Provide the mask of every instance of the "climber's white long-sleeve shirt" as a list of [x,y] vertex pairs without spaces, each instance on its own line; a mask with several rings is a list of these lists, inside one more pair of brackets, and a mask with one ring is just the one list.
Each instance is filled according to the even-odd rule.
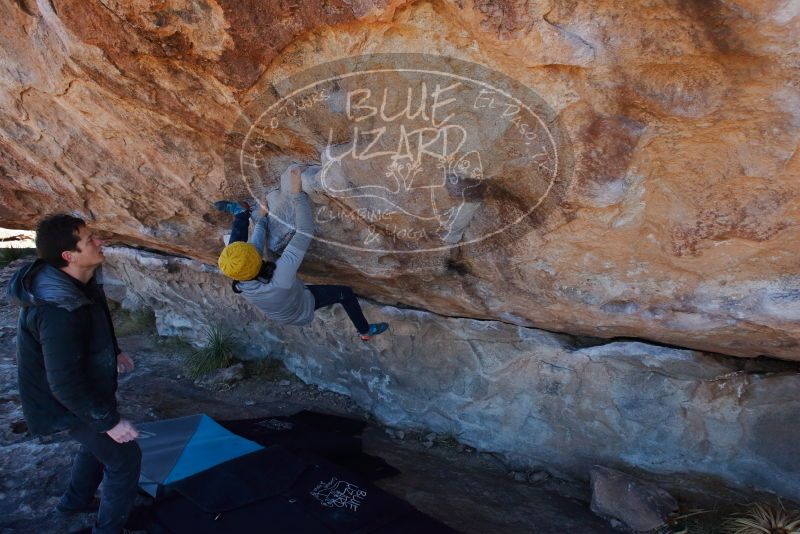
[[[293,325],[306,325],[314,319],[314,296],[296,276],[305,254],[312,240],[314,229],[310,200],[304,192],[289,195],[290,201],[294,203],[295,219],[295,233],[277,261],[272,279],[268,282],[258,279],[240,282],[238,287],[246,299],[266,314],[268,318],[281,323]],[[267,231],[267,217],[259,220],[249,241],[263,255]]]

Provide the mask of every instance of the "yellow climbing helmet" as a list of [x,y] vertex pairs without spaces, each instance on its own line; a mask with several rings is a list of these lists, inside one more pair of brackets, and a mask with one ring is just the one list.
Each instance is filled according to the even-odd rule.
[[262,263],[262,259],[255,246],[248,243],[237,241],[226,246],[219,257],[218,261],[218,265],[221,271],[227,276],[235,280],[242,281],[250,280],[256,278],[260,270]]

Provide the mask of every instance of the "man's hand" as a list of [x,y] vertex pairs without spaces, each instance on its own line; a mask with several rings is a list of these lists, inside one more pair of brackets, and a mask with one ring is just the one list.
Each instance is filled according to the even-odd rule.
[[123,443],[131,441],[137,438],[140,435],[133,425],[128,421],[124,419],[121,419],[113,428],[106,432],[113,440],[119,443]]
[[117,369],[118,373],[127,373],[133,371],[134,367],[134,363],[132,359],[126,353],[122,352],[117,355]]

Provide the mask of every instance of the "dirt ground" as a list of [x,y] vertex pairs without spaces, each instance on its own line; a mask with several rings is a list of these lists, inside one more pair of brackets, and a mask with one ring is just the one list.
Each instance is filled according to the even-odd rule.
[[[400,475],[380,481],[378,485],[461,532],[522,532],[553,533],[578,532],[585,534],[612,532],[607,522],[593,515],[588,506],[588,487],[547,477],[543,472],[531,483],[523,473],[512,473],[496,456],[463,446],[448,438],[425,433],[401,432],[379,426],[348,397],[305,384],[274,360],[244,362],[245,378],[232,384],[200,385],[186,374],[185,358],[193,349],[179,340],[157,336],[149,316],[119,310],[114,312],[120,344],[136,361],[136,369],[128,375],[121,375],[118,395],[123,415],[136,422],[176,417],[203,412],[220,420],[291,414],[304,409],[349,416],[370,422],[364,434],[365,451],[382,457],[401,471]],[[40,438],[29,436],[22,414],[17,391],[15,345],[17,309],[6,299],[6,285],[18,261],[0,270],[0,532],[66,533],[91,525],[93,516],[83,515],[64,518],[53,509],[67,483],[69,467],[77,445],[62,434]]]

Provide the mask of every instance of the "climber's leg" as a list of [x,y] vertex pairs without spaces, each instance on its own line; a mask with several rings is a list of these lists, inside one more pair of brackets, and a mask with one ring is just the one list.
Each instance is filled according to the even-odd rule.
[[248,232],[251,213],[248,211],[244,211],[235,215],[229,240],[229,244],[240,241],[247,242],[248,238]]
[[247,242],[248,236],[249,223],[251,214],[251,210],[241,206],[239,203],[230,201],[216,201],[213,206],[218,210],[234,214],[234,219],[228,244],[240,241]]
[[367,335],[370,330],[370,325],[364,316],[357,298],[350,287],[339,285],[307,285],[306,287],[311,291],[315,299],[315,310],[320,308],[325,307],[338,303],[342,304],[350,319],[360,334]]

